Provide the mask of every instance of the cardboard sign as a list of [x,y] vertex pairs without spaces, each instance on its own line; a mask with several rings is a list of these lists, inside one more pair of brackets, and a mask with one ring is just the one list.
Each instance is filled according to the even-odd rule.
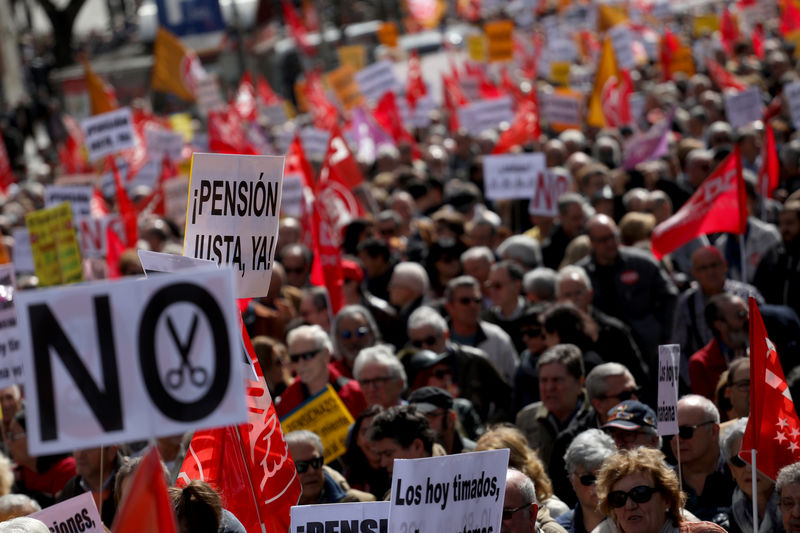
[[34,274],[35,268],[29,233],[27,228],[14,228],[12,231],[12,236],[14,240],[13,257],[13,262],[16,274]]
[[[314,128],[309,126],[304,128],[300,131],[300,136],[304,152],[308,158],[321,159],[325,156],[330,135],[329,131]],[[291,143],[293,136],[288,140]]]
[[120,280],[17,293],[17,305],[25,383],[28,419],[27,428],[29,452],[35,455],[54,454],[82,448],[100,446],[241,423],[247,420],[243,385],[240,340],[232,270],[215,268],[193,271],[191,276],[166,274],[150,279]]
[[711,34],[719,30],[719,15],[712,13],[695,16],[693,22],[693,34],[695,38],[701,37],[705,34]]
[[763,102],[760,89],[757,87],[751,87],[746,90],[738,93],[725,94],[724,101],[727,119],[731,126],[735,129],[749,124],[763,118]]
[[484,156],[483,163],[483,169],[485,196],[489,200],[512,199],[529,199],[535,185],[536,177],[540,174],[546,172],[546,163],[544,154],[540,153],[535,154],[491,155]]
[[354,421],[348,410],[329,383],[327,388],[290,413],[281,420],[281,426],[285,434],[297,430],[305,429],[313,432],[320,436],[324,449],[324,456],[326,464],[336,459],[345,453],[347,435],[350,427]]
[[337,98],[345,110],[349,110],[364,103],[364,98],[359,89],[354,77],[355,71],[351,64],[345,64],[339,68],[326,74],[325,77],[328,84],[333,90]]
[[561,86],[569,86],[569,80],[571,63],[567,62],[550,62],[550,80],[554,83]]
[[659,357],[658,380],[658,399],[657,404],[658,436],[678,434],[678,412],[677,408],[679,379],[680,345],[672,344],[658,346]]
[[213,267],[218,265],[212,261],[205,260],[165,253],[154,252],[146,250],[138,250],[138,256],[143,268],[146,277],[153,273],[174,273],[194,268]]
[[77,282],[82,280],[82,266],[81,255],[72,218],[71,208],[69,202],[64,202],[55,207],[36,211],[26,215],[26,225],[29,233],[35,273],[39,280],[39,286],[44,287]]
[[565,174],[548,170],[545,172],[541,172],[536,175],[533,191],[528,211],[530,215],[557,216],[557,203],[559,197],[570,190],[572,182],[571,177]]
[[397,25],[393,22],[386,22],[381,24],[377,31],[378,38],[380,43],[390,48],[396,47],[398,43],[398,30]]
[[281,204],[281,215],[299,218],[302,213],[302,205],[304,198],[303,179],[300,174],[285,175],[282,183]]
[[123,108],[92,116],[82,121],[81,125],[85,138],[85,143],[90,161],[96,161],[106,156],[135,146],[135,137],[133,129],[131,112],[129,108]]
[[467,43],[467,47],[470,59],[476,62],[483,62],[486,58],[486,43],[484,35],[480,34],[472,34],[466,36]]
[[82,218],[76,221],[75,225],[77,229],[79,244],[82,256],[86,258],[102,258],[107,256],[107,232],[109,227],[113,226],[117,235],[123,235],[124,231],[121,218],[117,214],[113,214],[98,218]]
[[626,24],[620,24],[609,30],[609,35],[612,41],[612,45],[616,62],[619,69],[633,69],[635,66],[635,59],[633,53],[633,37],[631,31]]
[[105,533],[102,520],[91,492],[86,492],[79,495],[46,508],[28,516],[43,522],[52,531],[58,532],[63,531],[90,533]]
[[492,62],[505,61],[511,61],[513,57],[513,35],[514,23],[510,20],[495,21],[484,23],[484,33],[486,37],[487,45],[487,52],[488,60]]
[[352,68],[354,72],[363,69],[366,65],[366,48],[362,45],[349,45],[345,46],[340,46],[337,50],[340,65],[344,66],[348,65]]
[[23,377],[19,351],[20,347],[20,335],[17,323],[17,316],[14,301],[16,289],[16,284],[13,265],[9,264],[0,265],[0,387],[6,387],[16,383],[22,383]]
[[691,76],[695,74],[695,65],[692,50],[689,46],[682,45],[674,52],[673,52],[669,66],[671,72],[676,73],[680,72],[684,73],[688,76]]
[[185,222],[189,187],[189,178],[185,175],[165,180],[163,183],[165,216],[179,226],[185,226]]
[[63,186],[49,185],[45,187],[45,207],[50,208],[55,206],[63,202],[69,202],[72,209],[73,219],[77,219],[91,216],[91,201],[93,193],[93,186],[89,185],[75,186]]
[[545,93],[540,96],[542,118],[548,121],[553,129],[557,131],[561,131],[574,128],[580,129],[583,115],[583,105],[584,95],[578,91],[565,90],[554,93]]
[[379,502],[347,503],[293,506],[290,511],[291,522],[290,533],[324,533],[328,530],[334,529],[338,532],[350,531],[352,533],[386,533],[388,529],[388,522],[391,504],[387,501]]
[[166,157],[173,163],[179,162],[182,158],[182,152],[184,144],[184,136],[180,133],[164,129],[146,128],[145,133],[148,154],[150,158],[160,162]]
[[800,80],[786,84],[784,87],[783,94],[784,98],[788,103],[793,124],[796,129],[800,128]]
[[431,122],[431,113],[436,110],[438,106],[429,91],[428,94],[417,100],[413,111],[409,108],[408,101],[404,98],[398,98],[396,101],[399,113],[405,126],[411,128],[427,128]]
[[501,122],[512,122],[514,115],[512,107],[512,99],[509,95],[504,97],[488,100],[480,100],[469,104],[458,109],[458,117],[462,126],[468,130],[471,135],[477,136],[485,130],[497,128]]
[[509,450],[503,449],[421,459],[394,459],[391,493],[389,533],[430,533],[443,531],[462,532],[500,532]]
[[394,72],[391,62],[387,60],[374,63],[359,71],[355,75],[355,79],[364,97],[371,103],[376,103],[387,91],[394,91],[399,94],[401,86]]
[[271,277],[278,231],[280,198],[284,161],[283,156],[254,156],[193,153],[189,190],[189,198],[183,255],[215,261],[219,264],[231,265],[236,271],[236,294],[238,298],[259,297],[267,294]]
[[202,116],[207,116],[210,111],[226,106],[223,98],[217,76],[212,73],[198,80],[196,84],[195,95],[198,108]]

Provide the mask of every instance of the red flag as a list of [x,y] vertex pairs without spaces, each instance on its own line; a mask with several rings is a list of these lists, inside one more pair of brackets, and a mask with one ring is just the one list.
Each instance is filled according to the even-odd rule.
[[760,24],[756,24],[751,34],[752,45],[754,53],[759,59],[764,59],[765,55],[764,48],[764,39],[765,41],[762,24],[758,23]]
[[390,134],[396,143],[404,142],[410,145],[412,152],[412,158],[415,160],[421,159],[421,155],[414,137],[406,130],[399,113],[396,103],[394,92],[388,91],[381,97],[373,111],[373,115],[376,121],[382,128]]
[[86,161],[83,148],[84,140],[83,133],[79,123],[75,119],[68,115],[64,114],[61,119],[67,133],[67,137],[63,145],[58,148],[59,159],[64,169],[64,172],[69,174],[86,172],[90,172],[91,168]]
[[758,174],[758,190],[765,198],[773,196],[773,192],[778,187],[780,169],[777,149],[775,140],[774,131],[771,125],[767,121],[761,152],[761,167]]
[[606,82],[601,92],[601,102],[603,114],[606,122],[606,127],[618,127],[630,124],[632,120],[630,108],[630,99],[633,93],[633,86],[629,71],[625,69],[620,72],[620,79],[612,75]]
[[523,100],[517,110],[513,121],[510,127],[502,133],[492,153],[497,154],[505,153],[515,146],[521,146],[530,141],[538,139],[541,134],[539,120],[538,105],[536,101],[536,93],[532,92],[529,98]]
[[720,90],[731,88],[740,91],[746,90],[747,86],[735,76],[729,72],[722,66],[711,58],[706,58],[706,65],[710,77]]
[[285,23],[286,23],[293,38],[302,52],[307,56],[314,55],[314,51],[307,41],[307,31],[299,17],[291,1],[283,0],[281,1]]
[[[301,203],[301,211],[300,222],[303,232],[303,243],[314,251],[314,238],[313,233],[316,229],[313,221],[311,215],[313,209],[311,203],[314,196],[314,191],[315,185],[312,168],[305,156],[300,137],[296,134],[287,152],[285,162],[284,179],[289,176],[294,175],[298,175],[302,178],[304,193],[304,197]],[[319,285],[323,284],[321,280]]]
[[723,4],[722,13],[720,20],[720,29],[721,41],[725,50],[729,56],[733,54],[734,45],[740,36],[738,27],[731,14],[726,4]]
[[290,527],[290,509],[299,499],[301,488],[294,464],[284,439],[280,424],[249,337],[240,319],[242,342],[252,365],[247,364],[245,372],[249,423],[238,426],[195,432],[175,485],[184,486],[193,479],[204,480],[216,488],[223,498],[223,506],[235,515],[249,532],[285,533]]
[[258,155],[258,151],[252,147],[248,140],[239,115],[229,109],[210,110],[208,114],[208,128],[209,150],[216,153],[230,153],[235,154]]
[[120,238],[118,233],[114,227],[114,224],[108,224],[106,232],[107,245],[106,260],[107,271],[105,276],[109,279],[116,279],[122,276],[119,268],[121,255],[125,250],[125,246]]
[[733,152],[726,157],[680,209],[674,215],[657,226],[652,232],[651,247],[654,256],[659,259],[701,235],[719,232],[725,232],[742,234],[746,232],[747,214],[746,196],[739,147],[735,146]]
[[665,28],[661,43],[659,56],[662,70],[662,76],[664,80],[668,81],[672,79],[672,74],[670,66],[672,62],[675,52],[679,49],[680,45],[678,38],[669,28]]
[[239,86],[232,105],[234,109],[243,120],[255,121],[257,118],[257,108],[255,88],[249,72],[245,72],[241,79]]
[[319,73],[315,71],[306,72],[305,95],[308,101],[309,110],[315,127],[319,129],[330,130],[338,123],[338,117],[339,113],[337,108],[328,97],[323,86]]
[[331,131],[325,158],[320,174],[319,183],[317,189],[321,188],[328,182],[337,182],[346,188],[351,190],[361,185],[364,181],[361,171],[338,126],[334,126]]
[[458,112],[459,108],[468,104],[469,102],[456,78],[442,74],[443,99],[445,107],[448,111],[450,119],[449,128],[453,133],[459,129]]
[[125,234],[125,245],[129,248],[135,248],[138,240],[138,222],[136,213],[132,203],[129,198],[125,188],[122,183],[116,163],[113,157],[109,156],[106,160],[110,166],[113,173],[116,188],[117,204],[124,228]]
[[481,69],[478,74],[479,88],[479,92],[482,99],[493,99],[500,98],[504,96],[503,92],[489,79],[485,71]]
[[257,91],[262,104],[263,106],[277,105],[281,104],[281,99],[276,94],[263,76],[259,76],[257,82]]
[[167,485],[163,468],[157,448],[153,445],[134,472],[116,515],[112,529],[114,533],[131,533],[145,531],[156,531],[160,533],[177,533],[177,527],[172,505],[167,490]]
[[95,187],[92,192],[92,196],[90,200],[90,214],[92,218],[101,218],[104,216],[108,215],[108,206],[99,188]]
[[785,37],[797,30],[800,30],[800,11],[793,0],[788,0],[783,3],[783,10],[781,18],[780,29],[781,33]]
[[421,71],[421,64],[418,54],[414,49],[408,61],[408,78],[406,88],[405,96],[411,110],[415,109],[417,101],[427,94],[427,88],[424,82]]
[[757,450],[756,465],[758,470],[775,481],[780,468],[800,460],[800,424],[775,346],[769,339],[756,301],[751,297],[749,303],[750,349],[750,395],[750,414],[743,438],[739,455],[744,460],[751,464],[751,450]]
[[0,192],[5,194],[9,186],[17,181],[12,169],[12,166],[6,150],[2,136],[0,136]]

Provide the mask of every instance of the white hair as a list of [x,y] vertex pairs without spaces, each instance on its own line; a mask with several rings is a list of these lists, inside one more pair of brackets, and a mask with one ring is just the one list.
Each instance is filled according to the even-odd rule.
[[333,346],[329,336],[321,326],[317,325],[303,325],[291,330],[287,335],[287,347],[289,347],[296,341],[300,339],[311,340],[314,342],[317,349],[327,349],[329,353],[333,353]]
[[49,529],[44,523],[39,520],[28,517],[20,517],[0,523],[0,533],[50,533]]
[[404,390],[407,383],[407,378],[405,370],[401,362],[395,355],[393,347],[387,344],[378,344],[378,345],[362,349],[356,358],[353,367],[353,375],[357,381],[360,379],[361,373],[364,367],[369,364],[377,364],[385,367],[392,378],[402,380]]
[[688,394],[680,398],[679,405],[683,404],[687,404],[701,407],[704,413],[713,420],[717,425],[720,421],[720,415],[718,409],[711,400],[703,396],[695,394]]
[[432,308],[428,306],[421,306],[413,311],[409,317],[407,325],[407,331],[409,332],[426,326],[430,326],[434,328],[438,334],[443,334],[448,328],[447,322],[442,315]]
[[417,263],[409,262],[401,262],[395,266],[392,276],[392,280],[400,280],[402,277],[402,281],[414,285],[415,290],[420,294],[424,294],[428,292],[430,285],[429,277],[423,266]]

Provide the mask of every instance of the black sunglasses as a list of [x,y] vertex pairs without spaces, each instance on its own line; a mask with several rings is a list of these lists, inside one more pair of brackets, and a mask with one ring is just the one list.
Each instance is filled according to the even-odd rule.
[[512,518],[513,514],[523,509],[530,507],[531,503],[527,503],[515,508],[502,508],[502,520],[509,520]]
[[302,461],[295,461],[296,471],[301,474],[306,472],[310,468],[308,467],[312,467],[316,470],[319,470],[322,466],[324,461],[324,457],[316,457],[310,460]]
[[620,403],[626,401],[631,400],[635,396],[638,398],[641,394],[641,387],[636,387],[635,389],[622,391],[618,394],[614,396],[607,396],[606,399],[612,399],[610,398],[618,399]]
[[462,305],[468,305],[472,303],[478,304],[482,303],[482,298],[480,297],[471,298],[469,297],[462,297],[456,301]]
[[656,492],[659,492],[659,489],[652,487],[641,485],[634,488],[627,492],[621,491],[613,491],[608,494],[607,499],[609,506],[613,508],[621,508],[625,506],[626,502],[629,497],[634,502],[638,504],[643,504],[648,502]]
[[745,467],[747,463],[738,456],[734,456],[729,459],[729,460],[732,466],[739,468]]
[[288,355],[291,362],[296,364],[301,360],[309,361],[315,357],[322,349],[316,349],[311,351],[295,354]]
[[711,420],[695,425],[685,425],[679,426],[678,430],[678,434],[681,439],[687,440],[693,438],[696,429],[708,425],[717,423],[715,421]]
[[582,485],[587,487],[595,485],[597,478],[597,476],[593,474],[585,474],[577,477]]
[[433,346],[437,341],[437,337],[432,335],[423,339],[413,340],[412,339],[411,343],[414,347],[419,349],[425,346]]
[[526,328],[521,330],[521,334],[523,337],[527,336],[532,338],[536,337],[540,337],[542,334],[542,329],[540,328]]
[[370,332],[370,328],[367,326],[362,326],[353,331],[349,330],[344,330],[340,332],[340,335],[343,340],[349,340],[354,337],[361,338],[367,336]]

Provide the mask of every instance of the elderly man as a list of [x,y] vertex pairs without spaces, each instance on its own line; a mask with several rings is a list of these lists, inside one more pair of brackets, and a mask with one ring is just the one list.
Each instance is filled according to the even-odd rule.
[[308,430],[297,430],[286,434],[285,439],[299,477],[302,487],[302,492],[298,505],[342,503],[370,501],[374,501],[375,497],[371,494],[350,488],[343,476],[334,470],[324,465],[324,455],[322,441],[318,435]]
[[282,393],[276,407],[276,411],[279,417],[283,417],[331,385],[354,418],[367,406],[359,382],[341,376],[330,364],[332,349],[332,344],[326,332],[317,325],[296,327],[287,336],[287,344],[292,370],[297,376],[293,383]]
[[499,326],[510,336],[517,352],[524,350],[525,346],[521,338],[521,329],[522,317],[528,306],[526,300],[521,294],[524,271],[517,263],[505,260],[492,266],[485,286],[493,304],[491,308],[483,313],[483,318],[487,321]]
[[550,303],[555,301],[556,283],[556,271],[547,267],[539,267],[525,273],[522,283],[524,295],[527,300],[532,303]]
[[384,344],[362,349],[356,358],[353,369],[353,373],[363,392],[367,405],[380,405],[384,409],[401,403],[401,396],[407,385],[406,373],[402,364],[395,355],[392,347]]
[[353,365],[357,356],[362,349],[373,346],[381,341],[381,335],[371,314],[366,308],[360,305],[349,305],[342,308],[336,316],[333,325],[333,340],[336,359],[331,365],[342,375],[348,378],[353,378]]
[[507,382],[511,383],[517,366],[519,362],[519,356],[508,334],[495,324],[480,320],[482,297],[477,281],[469,276],[459,276],[449,281],[445,289],[445,307],[450,318],[450,335],[453,340],[462,345],[475,347],[485,351],[500,373]]
[[461,254],[460,261],[463,273],[473,277],[479,282],[479,286],[484,288],[483,292],[484,298],[482,307],[486,309],[490,308],[493,302],[486,287],[492,265],[495,264],[495,258],[491,249],[485,246],[474,246],[469,248]]
[[119,452],[119,446],[113,445],[104,447],[79,450],[74,452],[76,475],[68,481],[64,487],[56,496],[56,502],[58,503],[87,492],[91,492],[98,507],[102,500],[102,510],[101,517],[104,524],[113,523],[117,508],[114,495],[115,478],[123,460],[122,456]]
[[326,331],[330,331],[331,319],[331,311],[328,291],[325,287],[317,286],[312,286],[303,290],[299,308],[299,313],[303,323],[307,325],[317,325]]
[[379,413],[375,416],[367,432],[367,438],[371,441],[381,466],[391,473],[393,469],[393,462],[395,458],[404,459],[411,459],[445,455],[443,448],[436,443],[436,434],[431,427],[426,416],[412,406],[394,406]]
[[644,446],[660,450],[661,441],[657,431],[657,420],[655,412],[648,406],[636,400],[626,400],[615,406],[606,413],[606,422],[602,427],[614,440],[618,449],[633,449],[640,446]]
[[735,483],[726,469],[725,459],[720,449],[719,436],[719,411],[709,399],[693,394],[682,397],[678,403],[678,412],[679,434],[671,439],[671,448],[676,457],[680,457],[683,484],[682,489],[688,496],[685,508],[702,520],[712,520],[714,516],[730,507]]
[[591,255],[576,264],[586,270],[594,289],[593,305],[601,311],[614,317],[629,325],[641,343],[640,348],[646,362],[656,361],[658,345],[667,342],[677,294],[677,289],[666,273],[651,256],[645,252],[632,248],[621,247],[619,231],[613,219],[605,215],[595,215],[587,222],[587,233],[590,239]]
[[408,327],[408,337],[413,347],[419,350],[430,350],[438,354],[448,354],[443,361],[447,363],[458,391],[453,395],[470,400],[484,422],[495,422],[508,419],[511,393],[511,387],[503,379],[484,351],[467,346],[460,345],[452,341],[446,320],[431,307],[422,306],[409,316]]
[[769,303],[786,305],[791,307],[800,314],[800,273],[796,267],[800,262],[800,201],[793,199],[786,202],[782,207],[778,217],[778,221],[781,238],[781,242],[766,252],[759,262],[753,282],[761,291]]
[[558,198],[558,213],[557,218],[558,222],[542,245],[542,254],[544,265],[553,269],[558,269],[563,259],[567,245],[576,237],[583,232],[587,217],[587,212],[591,212],[591,208],[583,196],[577,193],[565,193]]
[[566,531],[551,518],[545,507],[538,504],[533,481],[519,470],[509,469],[507,471],[500,533],[566,533]]
[[782,468],[778,473],[776,484],[776,489],[779,500],[779,505],[782,515],[782,520],[784,529],[787,533],[792,532],[800,532],[800,463],[793,463]]
[[22,410],[23,404],[21,397],[21,393],[18,385],[10,385],[10,386],[0,389],[0,406],[2,409],[2,421],[4,432],[7,434],[9,430],[9,426],[13,420],[16,413]]
[[286,281],[288,285],[299,288],[303,288],[308,286],[310,273],[313,260],[313,254],[304,244],[294,243],[285,246],[281,251],[279,258],[280,263],[282,264],[286,273]]
[[598,365],[590,371],[586,378],[585,385],[589,400],[597,414],[599,427],[607,422],[609,410],[621,402],[632,399],[637,400],[640,390],[632,374],[624,365],[613,362]]
[[430,289],[430,279],[424,267],[418,263],[408,262],[400,262],[395,267],[388,285],[389,301],[397,310],[398,318],[397,324],[401,331],[405,331],[408,319],[412,312],[423,303]]
[[461,435],[458,428],[458,416],[454,407],[454,400],[451,394],[443,389],[431,386],[426,386],[418,389],[410,394],[408,400],[409,404],[414,406],[427,417],[428,421],[448,455],[471,451],[475,448],[475,442]]

